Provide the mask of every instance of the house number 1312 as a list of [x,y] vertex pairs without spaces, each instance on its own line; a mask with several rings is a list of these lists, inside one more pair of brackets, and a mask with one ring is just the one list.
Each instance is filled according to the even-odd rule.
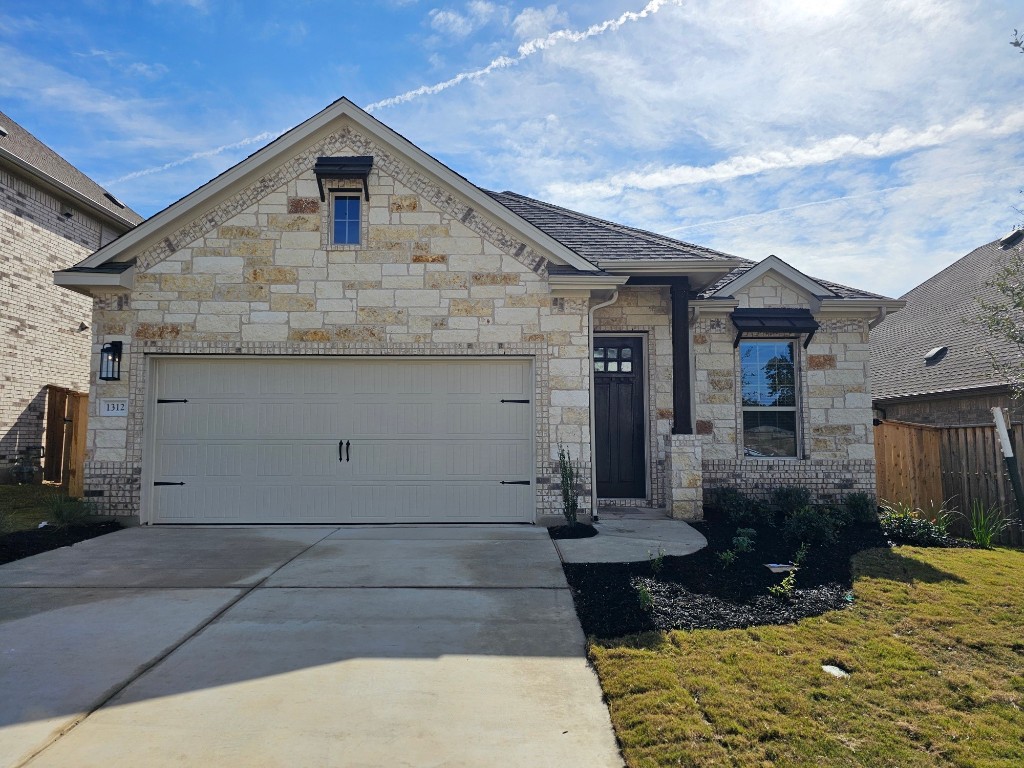
[[102,399],[100,402],[100,416],[126,416],[128,412],[128,398],[117,398],[115,399]]

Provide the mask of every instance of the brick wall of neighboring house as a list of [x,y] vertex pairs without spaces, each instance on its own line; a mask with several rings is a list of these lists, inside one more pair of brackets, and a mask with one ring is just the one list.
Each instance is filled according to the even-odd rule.
[[89,391],[90,331],[78,331],[81,323],[91,324],[91,299],[54,286],[52,272],[73,265],[95,251],[111,233],[97,221],[74,208],[70,218],[62,214],[62,202],[21,177],[0,169],[0,338],[2,342],[2,368],[0,372],[0,481],[5,480],[9,469],[23,449],[32,449],[37,457],[42,444],[46,385],[53,384],[79,391]]
[[[869,388],[869,316],[817,313],[820,326],[806,351],[800,342],[794,346],[797,352],[799,449],[802,455],[799,459],[763,459],[744,456],[742,441],[742,403],[739,382],[741,378],[739,354],[733,347],[735,332],[726,310],[717,313],[704,309],[694,328],[696,433],[703,436],[703,488],[727,485],[760,494],[775,486],[786,484],[807,486],[822,496],[855,490],[875,493],[875,474],[871,398]],[[782,280],[767,275],[736,294],[740,307],[810,307],[809,298]]]
[[911,398],[883,403],[875,409],[879,418],[915,423],[948,426],[988,425],[993,424],[992,407],[1007,409],[1014,423],[1024,421],[1024,403],[1011,397],[1010,391],[998,393],[972,394],[965,392],[929,397]]
[[650,506],[663,509],[667,503],[666,490],[667,457],[671,448],[670,440],[673,416],[671,306],[668,287],[628,287],[620,290],[616,303],[596,311],[594,320],[595,332],[641,333],[645,341],[645,368],[647,415],[647,456],[650,484],[648,496],[644,499],[603,499],[600,504],[610,506]]
[[[144,411],[148,388],[146,354],[521,356],[533,358],[536,379],[537,515],[560,514],[556,444],[565,444],[590,477],[588,303],[584,298],[553,298],[546,279],[546,261],[503,229],[387,149],[347,127],[306,148],[212,210],[197,211],[196,218],[140,254],[133,294],[100,296],[96,302],[93,363],[98,360],[99,345],[112,339],[125,342],[121,382],[95,382],[92,398],[129,397],[128,417],[90,417],[85,489],[108,513],[139,515]],[[336,246],[329,244],[329,204],[321,203],[313,169],[317,156],[373,155],[361,246]]]

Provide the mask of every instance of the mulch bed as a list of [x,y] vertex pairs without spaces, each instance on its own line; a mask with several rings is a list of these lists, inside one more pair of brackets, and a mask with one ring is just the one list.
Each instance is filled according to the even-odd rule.
[[592,525],[578,523],[575,525],[566,525],[551,527],[548,528],[548,532],[551,538],[560,540],[589,538],[598,535],[597,529]]
[[122,529],[121,524],[115,521],[106,521],[59,528],[48,526],[38,529],[17,531],[0,536],[0,564],[6,563],[62,547],[69,546],[82,541]]
[[[789,599],[772,596],[767,589],[781,582],[785,574],[772,574],[763,563],[788,561],[794,555],[794,547],[785,542],[777,529],[760,530],[754,551],[740,554],[733,564],[725,566],[716,554],[729,548],[736,529],[709,510],[707,521],[692,524],[708,538],[709,546],[691,555],[636,563],[563,564],[584,632],[591,636],[608,638],[654,630],[683,629],[725,629],[791,622],[848,606],[852,599],[851,557],[862,549],[891,546],[877,526],[848,529],[834,547],[812,549],[796,574],[796,588]],[[641,604],[641,593],[650,598],[647,610]]]

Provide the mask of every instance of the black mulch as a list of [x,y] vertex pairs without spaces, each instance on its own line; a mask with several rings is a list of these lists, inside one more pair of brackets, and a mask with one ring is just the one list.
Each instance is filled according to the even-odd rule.
[[0,536],[0,564],[7,563],[54,549],[75,544],[82,541],[119,530],[123,527],[116,521],[97,522],[60,528],[49,526],[39,529],[17,531]]
[[[654,630],[711,628],[724,629],[791,622],[850,605],[852,594],[851,556],[862,549],[891,546],[877,525],[848,529],[837,544],[828,548],[811,549],[796,575],[796,588],[788,600],[771,595],[768,588],[781,582],[785,574],[772,574],[763,564],[770,562],[789,562],[796,549],[784,540],[777,528],[759,530],[755,550],[739,554],[735,562],[725,566],[716,554],[729,548],[736,529],[710,511],[706,521],[694,524],[708,539],[709,546],[691,555],[636,563],[563,564],[584,632],[591,636],[608,638]],[[646,610],[641,603],[641,594],[645,589],[651,600]]]
[[560,540],[569,539],[581,539],[596,536],[598,532],[593,525],[578,523],[574,525],[569,525],[557,526],[548,528],[548,532],[551,538]]

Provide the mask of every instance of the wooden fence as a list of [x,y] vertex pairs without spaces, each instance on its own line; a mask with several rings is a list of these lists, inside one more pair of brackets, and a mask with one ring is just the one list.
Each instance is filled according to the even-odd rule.
[[[1024,545],[1024,534],[1019,523],[1012,489],[998,441],[994,425],[960,426],[936,426],[884,421],[875,428],[875,446],[877,470],[877,492],[880,499],[903,502],[927,510],[946,501],[962,513],[954,522],[952,532],[970,539],[969,515],[972,503],[977,499],[986,506],[997,505],[1013,522],[1000,538],[1000,543],[1016,546]],[[1010,426],[1010,435],[1018,465],[1024,470],[1021,454],[1024,449],[1024,424],[1015,424]]]
[[82,496],[84,488],[83,476],[86,447],[88,412],[88,395],[48,384],[46,398],[46,420],[44,436],[43,481],[58,484],[66,489],[68,495],[77,498]]

